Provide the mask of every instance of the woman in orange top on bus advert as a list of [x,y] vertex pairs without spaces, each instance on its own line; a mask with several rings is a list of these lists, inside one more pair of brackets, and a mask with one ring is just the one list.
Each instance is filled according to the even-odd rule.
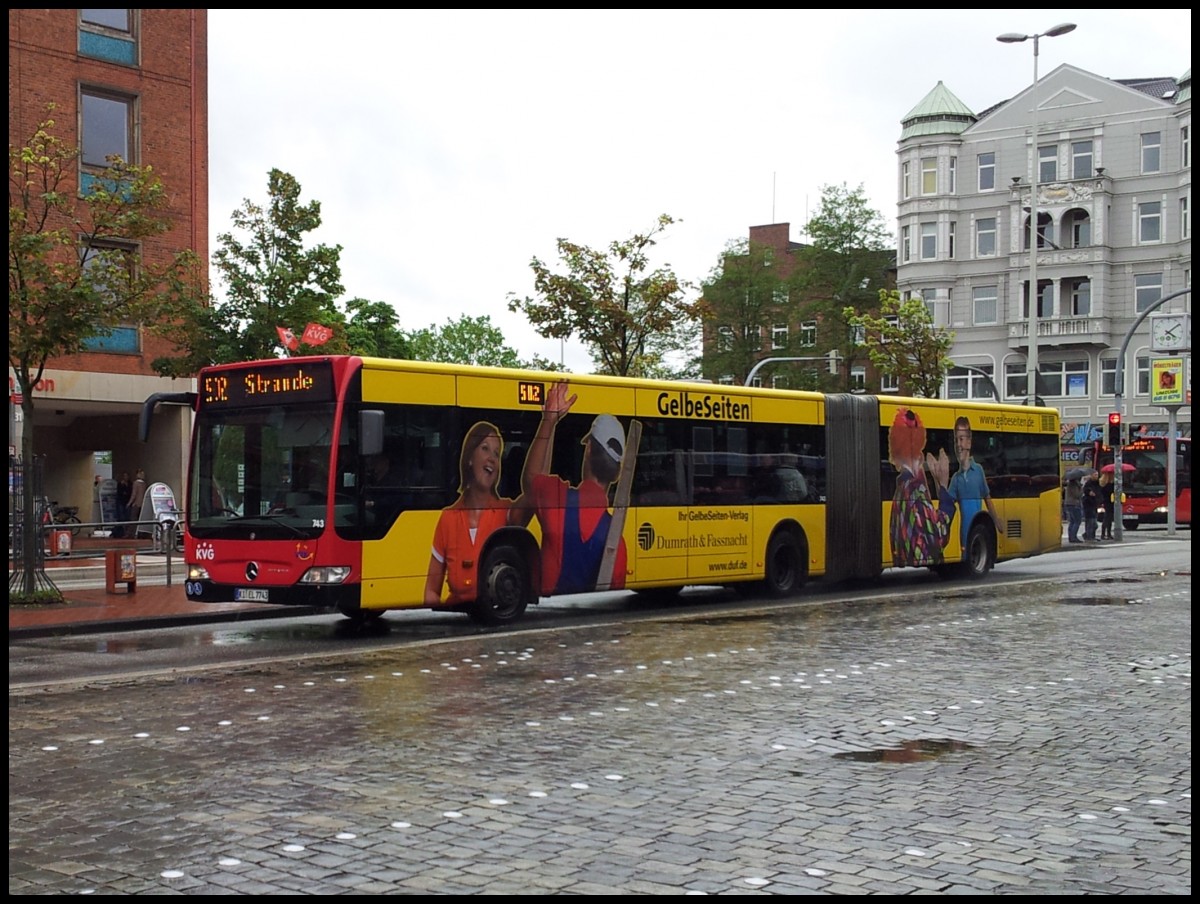
[[[498,427],[481,420],[472,426],[463,441],[460,458],[460,495],[454,503],[443,510],[435,529],[425,591],[425,603],[429,605],[447,604],[456,605],[473,602],[477,596],[478,551],[482,550],[490,534],[507,523],[512,500],[500,497],[498,491],[503,443]],[[443,599],[443,589],[448,584],[449,594]]]

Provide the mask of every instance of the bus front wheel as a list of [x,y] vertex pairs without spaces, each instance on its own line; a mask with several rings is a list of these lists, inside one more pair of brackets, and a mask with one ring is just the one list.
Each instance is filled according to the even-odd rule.
[[805,557],[799,540],[792,531],[781,530],[772,537],[767,547],[764,579],[761,586],[768,596],[776,598],[783,598],[794,594],[799,591],[805,580]]
[[510,546],[499,546],[488,552],[479,571],[481,578],[478,597],[468,610],[470,617],[478,623],[487,626],[501,626],[516,622],[523,614],[528,604],[530,593],[530,579],[525,560],[517,550]]

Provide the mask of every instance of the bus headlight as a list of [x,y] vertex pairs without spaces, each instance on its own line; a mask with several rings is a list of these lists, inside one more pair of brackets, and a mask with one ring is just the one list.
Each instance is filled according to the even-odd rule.
[[210,576],[205,567],[198,565],[188,565],[188,579],[194,581],[209,580]]
[[325,566],[311,568],[301,577],[299,583],[306,584],[341,584],[351,575],[351,566]]
[[1160,514],[1164,515],[1168,514],[1168,506],[1157,506],[1154,510],[1154,514]]

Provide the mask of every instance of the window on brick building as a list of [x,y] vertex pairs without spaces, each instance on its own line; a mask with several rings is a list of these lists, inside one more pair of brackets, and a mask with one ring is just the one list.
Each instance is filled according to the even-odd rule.
[[[94,245],[84,251],[84,269],[90,279],[95,281],[99,290],[106,295],[103,283],[109,278],[121,279],[125,270],[136,266],[136,248],[130,245],[107,243]],[[95,335],[84,342],[85,348],[90,351],[124,354],[136,354],[140,352],[140,332],[136,324],[125,323],[117,325],[111,332]]]
[[85,88],[81,93],[81,161],[85,169],[100,171],[109,166],[109,157],[117,156],[128,163],[137,162],[132,153],[133,112],[134,101],[130,98]]
[[138,66],[137,21],[137,10],[123,9],[79,9],[78,51],[81,55],[120,65]]
[[80,9],[80,20],[82,24],[90,26],[97,26],[123,32],[131,32],[131,18],[129,9]]

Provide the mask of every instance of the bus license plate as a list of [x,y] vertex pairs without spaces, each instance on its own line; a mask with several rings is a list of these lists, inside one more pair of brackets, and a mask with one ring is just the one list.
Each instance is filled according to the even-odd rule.
[[269,599],[269,590],[261,588],[235,588],[234,597],[236,601],[246,601],[267,602]]

